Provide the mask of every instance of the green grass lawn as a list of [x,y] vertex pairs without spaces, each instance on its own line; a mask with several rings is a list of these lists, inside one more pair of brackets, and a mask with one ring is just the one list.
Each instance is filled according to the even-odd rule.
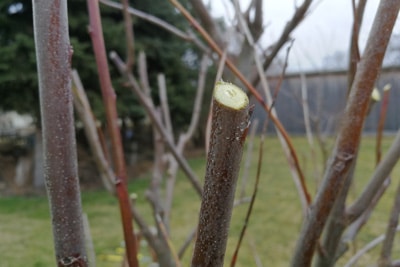
[[[259,257],[265,266],[288,266],[302,221],[301,208],[298,196],[279,143],[276,138],[271,137],[266,139],[261,181],[255,206],[239,256],[238,266],[256,266],[254,258]],[[0,266],[5,267],[33,266],[38,267],[55,266],[52,236],[48,205],[45,195],[40,197],[14,197],[0,198]],[[117,200],[104,191],[82,192],[83,211],[88,215],[97,258],[97,267],[108,267],[121,266],[119,262],[112,261],[111,255],[117,255],[122,242],[122,234]],[[200,204],[199,198],[186,178],[180,173],[176,185],[171,222],[171,239],[177,251],[196,223]],[[399,182],[400,170],[398,165],[392,174],[393,181],[386,195],[380,202],[370,221],[361,232],[356,243],[358,249],[384,232],[394,193]],[[356,168],[355,185],[350,193],[353,198],[360,192],[372,173],[375,165],[374,151],[375,147],[375,140],[369,136],[363,139],[358,167]],[[321,174],[322,162],[318,148],[313,158],[305,138],[293,138],[302,165],[312,194],[315,195],[315,186]],[[130,191],[138,194],[137,206],[148,221],[152,224],[150,207],[143,196],[148,183],[148,175],[130,182]],[[226,258],[229,260],[238,237],[247,208],[246,204],[235,208],[233,214]],[[199,177],[203,178],[205,166],[204,157],[190,159],[190,164]],[[254,151],[252,164],[245,194],[250,195],[254,180],[256,163],[258,151]],[[364,256],[359,266],[367,266],[376,262],[380,246]],[[400,238],[397,238],[393,258],[400,258]],[[183,259],[183,266],[189,266],[192,246],[186,253]],[[384,152],[389,146],[393,137],[386,137],[384,141]],[[142,246],[141,253],[142,259],[146,259],[149,250]],[[339,267],[351,256],[352,250],[345,255],[345,259],[339,262]],[[240,179],[237,186],[241,185]]]

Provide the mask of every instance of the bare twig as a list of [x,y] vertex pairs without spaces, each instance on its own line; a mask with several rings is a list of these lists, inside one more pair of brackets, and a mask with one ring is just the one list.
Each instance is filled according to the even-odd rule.
[[84,128],[88,141],[91,150],[102,180],[103,184],[107,190],[113,194],[115,193],[115,189],[113,184],[115,179],[114,174],[103,152],[102,147],[96,127],[95,119],[93,113],[86,95],[78,73],[75,69],[72,72],[72,77],[74,86],[72,88],[74,96],[74,104],[79,117],[82,120]]
[[383,91],[383,96],[381,104],[381,108],[379,118],[377,130],[376,143],[376,161],[377,165],[380,162],[381,158],[381,144],[386,116],[389,102],[389,98],[391,86],[392,85],[388,84],[384,86]]
[[[133,15],[137,17],[150,22],[166,30],[183,39],[187,41],[192,41],[193,37],[180,30],[174,26],[164,21],[159,18],[152,15],[136,9],[129,7],[128,10],[129,14]],[[107,6],[122,10],[124,8],[121,4],[114,1],[108,0],[99,0],[99,2]]]
[[346,211],[348,218],[349,222],[352,222],[358,218],[369,205],[373,196],[375,196],[390,173],[394,166],[398,161],[400,157],[400,131],[398,131],[396,137],[388,151],[384,157],[380,162],[376,168],[369,182],[360,195],[354,202]]
[[215,87],[213,98],[213,115],[210,145],[210,150],[208,154],[204,188],[198,226],[198,233],[192,260],[191,267],[217,267],[223,265],[227,239],[236,185],[243,149],[243,145],[246,137],[249,124],[250,111],[247,96],[240,88],[228,83],[218,82]]
[[194,187],[197,192],[201,197],[202,193],[202,188],[196,176],[190,167],[186,160],[177,150],[174,143],[173,143],[161,122],[156,116],[147,98],[141,90],[136,80],[132,74],[126,72],[125,65],[120,58],[115,52],[111,52],[110,57],[114,62],[118,69],[121,74],[125,76],[128,80],[130,86],[133,91],[138,97],[142,105],[146,110],[149,116],[163,137],[167,145],[171,152],[177,160],[182,169]]
[[380,258],[379,261],[379,267],[384,267],[391,266],[391,258],[393,246],[394,238],[395,238],[396,228],[397,227],[399,222],[400,206],[400,183],[399,183],[395,197],[394,203],[391,212],[388,224],[386,231],[385,238],[382,245]]
[[52,220],[53,234],[56,261],[58,266],[87,267],[88,263],[85,246],[85,235],[83,225],[79,182],[78,178],[75,134],[71,86],[71,60],[73,51],[70,45],[68,30],[67,1],[33,1],[33,16],[36,54],[38,74],[44,159],[44,173]]
[[380,199],[386,191],[390,184],[391,180],[389,176],[381,186],[379,190],[376,194],[372,199],[369,205],[357,219],[352,223],[348,226],[346,232],[342,238],[336,253],[336,258],[338,258],[346,252],[348,248],[348,244],[353,241],[361,229],[366,223],[370,217],[375,207]]
[[214,39],[219,46],[222,47],[224,46],[224,42],[221,35],[220,30],[207,9],[202,0],[190,0],[191,6],[192,4],[193,9],[197,14],[201,22],[204,27],[210,34]]
[[261,169],[263,160],[264,146],[265,133],[267,128],[267,120],[264,125],[263,133],[261,137],[259,149],[258,163],[257,167],[256,180],[254,184],[253,192],[251,197],[251,201],[249,206],[247,212],[245,219],[239,238],[238,242],[231,260],[231,267],[235,267],[240,247],[244,237],[250,218],[253,208],[257,194],[261,173]]
[[166,86],[165,75],[163,74],[158,74],[157,77],[159,92],[160,104],[162,111],[163,119],[166,129],[166,130],[169,134],[172,141],[174,141],[174,137],[172,127],[172,123],[170,114],[169,103],[167,95],[167,90]]
[[[261,79],[262,87],[265,93],[267,102],[270,107],[268,111],[270,116],[274,116],[277,120],[278,118],[276,111],[273,107],[281,87],[281,83],[287,66],[288,57],[291,46],[289,46],[287,52],[285,60],[285,64],[277,86],[273,96],[270,91],[268,83],[265,76],[263,72],[262,64],[256,52],[255,42],[253,37],[247,25],[244,20],[243,16],[241,15],[238,1],[236,0],[234,4],[236,11],[237,16],[238,14],[239,25],[244,33],[249,44],[253,49],[253,55],[255,63]],[[305,182],[305,178],[301,169],[298,162],[297,158],[295,154],[291,153],[290,149],[290,145],[284,137],[283,133],[279,131],[279,126],[278,128],[276,124],[277,134],[280,141],[290,168],[292,175],[293,179],[298,190],[303,209],[303,214],[306,215],[308,207],[311,201],[311,197],[309,193]]]
[[126,43],[127,55],[126,53],[127,61],[126,59],[127,68],[128,68],[130,72],[134,63],[134,39],[133,24],[131,16],[128,11],[129,7],[129,1],[127,0],[121,0],[123,8],[122,10],[124,21],[126,39]]
[[98,70],[99,74],[100,84],[104,103],[106,111],[106,116],[109,134],[111,139],[113,159],[116,179],[116,187],[120,208],[127,256],[130,267],[134,267],[138,266],[137,253],[137,245],[132,222],[132,215],[127,188],[127,176],[120,130],[117,123],[118,121],[118,117],[116,107],[116,96],[112,86],[107,61],[105,46],[102,32],[102,28],[99,8],[97,0],[87,0],[90,20],[90,32]]
[[179,250],[178,255],[179,258],[181,259],[183,256],[185,252],[189,246],[196,236],[197,231],[197,227],[195,227],[190,233],[185,240],[183,244]]
[[[285,43],[291,40],[290,35],[293,31],[300,23],[305,17],[313,1],[314,0],[304,0],[302,4],[298,7],[297,7],[295,12],[289,22],[287,22],[285,27],[280,37],[277,42],[273,45],[269,54],[265,59],[263,65],[264,70],[268,69],[273,60],[276,56]],[[251,79],[251,84],[255,85],[259,83],[260,78],[260,74],[257,72],[255,77]]]
[[353,16],[353,23],[350,47],[350,51],[348,77],[348,86],[347,91],[349,96],[351,88],[357,69],[357,65],[360,60],[360,53],[358,44],[359,38],[359,33],[362,23],[365,7],[368,0],[362,0],[358,1],[358,5],[356,6],[355,0],[352,0]]
[[146,56],[145,52],[141,51],[140,51],[138,59],[138,66],[139,80],[143,91],[152,107],[154,107],[154,104],[151,95],[151,91],[149,83],[147,67],[147,63]]
[[83,215],[83,223],[85,235],[85,240],[88,257],[88,262],[90,267],[96,267],[96,257],[95,250],[91,233],[89,220],[87,215],[85,212]]
[[250,166],[252,161],[252,157],[254,144],[255,134],[257,130],[259,122],[259,120],[258,119],[254,119],[251,124],[248,138],[246,154],[244,168],[243,166],[243,171],[241,185],[241,190],[239,195],[242,200],[245,197],[246,187],[249,174]]
[[316,245],[324,227],[327,219],[336,200],[346,180],[353,164],[359,145],[363,124],[366,116],[373,87],[381,66],[383,58],[400,6],[400,1],[389,1],[385,0],[380,2],[379,8],[376,15],[364,55],[361,61],[354,80],[353,87],[345,112],[341,129],[330,161],[324,176],[324,180],[319,190],[309,217],[301,232],[294,255],[291,266],[296,267],[310,266]]
[[166,229],[162,219],[161,218],[157,213],[156,215],[156,219],[158,226],[158,230],[159,228],[163,237],[167,242],[168,248],[170,251],[174,260],[175,264],[176,267],[180,267],[182,266],[178,256],[175,251],[174,247],[169,237]]
[[[364,247],[357,252],[344,266],[345,267],[350,267],[357,263],[358,260],[365,254],[370,250],[378,245],[384,241],[385,237],[385,235],[380,235],[369,243]],[[400,231],[400,227],[399,225],[396,229],[396,231]]]
[[[260,94],[244,76],[237,68],[232,61],[227,58],[226,60],[226,64],[228,67],[238,78],[246,87],[261,105],[265,110],[270,118],[273,122],[285,141],[290,153],[291,161],[293,164],[300,177],[304,177],[302,173],[296,151],[294,147],[288,134],[281,123],[271,112],[269,105],[265,102]],[[210,36],[207,32],[180,3],[176,0],[169,0],[185,17],[193,26],[204,38],[211,48],[222,58],[223,52],[217,44]]]

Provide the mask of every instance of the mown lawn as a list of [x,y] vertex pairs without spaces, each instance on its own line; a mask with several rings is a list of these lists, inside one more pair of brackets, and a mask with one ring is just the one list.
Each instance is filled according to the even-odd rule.
[[[266,138],[261,181],[252,217],[248,226],[246,237],[242,245],[237,266],[256,266],[255,258],[259,257],[264,266],[288,266],[301,224],[301,206],[284,157],[277,139],[273,137]],[[38,267],[54,266],[51,226],[46,196],[38,197],[14,197],[0,198],[0,266],[5,267],[33,266]],[[119,212],[116,199],[103,191],[82,192],[83,209],[89,218],[98,267],[108,267],[121,266],[118,261],[122,239]],[[198,197],[185,177],[180,173],[176,187],[171,226],[171,239],[177,251],[196,224],[200,202]],[[356,247],[360,248],[373,239],[384,232],[388,215],[392,205],[392,198],[400,178],[400,170],[398,165],[392,175],[393,181],[386,195],[380,202],[370,221],[364,228],[356,242]],[[322,161],[317,147],[313,157],[305,138],[293,138],[311,191],[314,196],[316,184],[320,176]],[[362,190],[363,186],[368,180],[375,165],[374,150],[376,141],[371,137],[367,137],[363,140],[359,163],[356,172],[356,182],[351,193],[352,198]],[[234,208],[226,259],[230,259],[240,231],[247,208],[246,204]],[[148,175],[130,182],[130,191],[138,194],[137,206],[151,224],[151,208],[144,199],[144,191],[148,184]],[[245,192],[249,197],[254,181],[256,161],[258,152],[254,150],[252,163]],[[204,177],[205,161],[203,156],[189,160],[191,165],[200,178]],[[359,266],[367,266],[374,263],[379,252],[379,246],[370,253],[364,256]],[[141,247],[142,266],[147,266],[148,254],[146,247]],[[400,258],[400,238],[397,238],[393,258]],[[183,259],[183,266],[190,266],[191,247]],[[385,137],[384,142],[384,152],[389,146],[393,137]],[[352,250],[339,263],[339,267],[351,256]],[[238,181],[238,192],[242,181]]]

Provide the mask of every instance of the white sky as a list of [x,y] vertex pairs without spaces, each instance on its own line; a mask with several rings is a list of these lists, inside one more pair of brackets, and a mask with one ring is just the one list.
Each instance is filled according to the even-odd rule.
[[[293,70],[301,70],[319,69],[323,68],[322,63],[323,58],[339,50],[344,51],[348,50],[350,39],[350,32],[353,20],[352,15],[351,0],[316,0],[311,8],[311,12],[292,34],[295,40],[289,59],[289,68]],[[264,0],[263,6],[265,31],[260,43],[264,48],[267,47],[277,40],[286,23],[294,13],[295,8],[295,4],[300,5],[304,0]],[[360,48],[363,49],[380,0],[368,0],[360,35]],[[233,10],[231,7],[230,0],[209,0],[205,2],[210,3],[213,15],[219,17],[224,16],[231,19],[233,15]],[[248,6],[249,0],[239,0],[242,10]],[[395,32],[400,32],[400,26],[398,22],[395,27]],[[231,10],[227,11],[226,6]]]

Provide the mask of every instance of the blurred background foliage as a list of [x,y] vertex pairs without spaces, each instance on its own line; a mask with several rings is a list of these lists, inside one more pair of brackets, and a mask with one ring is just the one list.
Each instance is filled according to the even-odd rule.
[[[1,0],[0,6],[0,111],[15,110],[19,112],[33,114],[39,121],[38,86],[33,31],[32,4],[31,0]],[[147,64],[149,75],[149,81],[155,103],[158,104],[158,93],[157,76],[160,72],[165,74],[172,118],[175,129],[179,132],[186,127],[191,116],[197,82],[200,54],[193,44],[186,42],[154,25],[142,20],[133,18],[136,59],[140,51],[144,51],[147,56]],[[95,114],[99,120],[105,121],[105,115],[100,92],[97,71],[90,38],[88,31],[88,17],[86,1],[80,0],[68,1],[70,41],[74,51],[72,65],[78,70]],[[114,50],[124,58],[126,51],[126,46],[122,11],[100,5],[101,10],[104,35],[107,52]],[[142,124],[145,114],[130,89],[124,86],[123,80],[112,64],[110,64],[110,71],[118,99],[118,110],[120,118],[130,118],[136,127]],[[130,0],[130,6],[158,17],[184,30],[188,27],[187,21],[165,0]],[[188,1],[180,1],[189,9]],[[210,77],[208,78],[209,89],[213,81]],[[133,71],[137,75],[137,66],[136,61]],[[206,94],[211,95],[210,89]]]

